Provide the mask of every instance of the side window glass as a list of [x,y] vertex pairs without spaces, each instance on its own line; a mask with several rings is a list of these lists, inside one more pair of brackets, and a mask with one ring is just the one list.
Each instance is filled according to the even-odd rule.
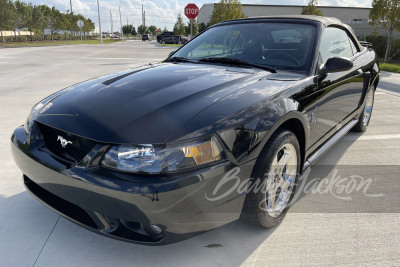
[[324,30],[321,41],[320,48],[320,53],[324,64],[330,58],[335,56],[340,57],[347,57],[349,58],[353,56],[353,53],[348,36],[346,32],[340,29],[336,28],[329,28],[329,27]]
[[357,53],[358,51],[354,43],[351,39],[350,37],[349,40],[353,53],[353,55]]

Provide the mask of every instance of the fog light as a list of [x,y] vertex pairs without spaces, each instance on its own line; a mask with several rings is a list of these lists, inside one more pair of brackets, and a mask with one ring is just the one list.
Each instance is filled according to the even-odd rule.
[[162,229],[156,225],[150,225],[151,229],[155,232],[154,233],[158,234],[162,233]]
[[156,225],[144,224],[142,222],[141,226],[142,232],[147,235],[153,237],[159,237],[163,235],[163,231],[160,227]]

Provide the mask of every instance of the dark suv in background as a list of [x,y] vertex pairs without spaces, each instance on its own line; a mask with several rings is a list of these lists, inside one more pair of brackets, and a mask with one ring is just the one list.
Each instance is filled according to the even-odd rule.
[[168,32],[164,32],[162,33],[157,35],[157,41],[159,44],[161,40],[167,38],[172,37],[174,35],[173,32],[170,32],[166,31]]
[[185,44],[188,40],[188,38],[187,37],[183,37],[176,35],[170,37],[162,39],[160,42],[160,44]]
[[151,39],[149,35],[150,34],[143,34],[142,37],[142,41],[148,41],[146,40],[151,41]]

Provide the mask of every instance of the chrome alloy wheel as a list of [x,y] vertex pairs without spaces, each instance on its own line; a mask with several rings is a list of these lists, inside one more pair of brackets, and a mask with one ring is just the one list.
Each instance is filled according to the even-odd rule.
[[266,209],[268,214],[272,217],[277,217],[284,211],[288,204],[294,188],[297,171],[297,155],[295,147],[291,143],[286,143],[277,152],[271,165],[270,172],[265,174],[266,180]]
[[370,89],[367,95],[365,108],[364,109],[364,116],[363,120],[364,126],[367,126],[370,120],[372,111],[374,95],[374,90],[372,89]]

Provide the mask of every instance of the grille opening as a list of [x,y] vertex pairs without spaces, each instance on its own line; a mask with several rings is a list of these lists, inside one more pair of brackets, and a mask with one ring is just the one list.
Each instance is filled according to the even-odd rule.
[[24,182],[29,191],[46,204],[55,210],[61,213],[75,221],[94,229],[99,229],[95,223],[88,214],[88,213],[78,206],[63,199],[49,192],[38,185],[31,180],[27,176],[23,175]]
[[[45,152],[49,154],[54,158],[61,163],[66,163],[70,167],[77,164],[93,149],[96,144],[96,142],[82,137],[59,130],[48,126],[41,123],[36,122],[39,130],[43,139],[41,142],[40,149]],[[69,143],[63,147],[60,140],[60,137],[67,140],[71,143]]]

